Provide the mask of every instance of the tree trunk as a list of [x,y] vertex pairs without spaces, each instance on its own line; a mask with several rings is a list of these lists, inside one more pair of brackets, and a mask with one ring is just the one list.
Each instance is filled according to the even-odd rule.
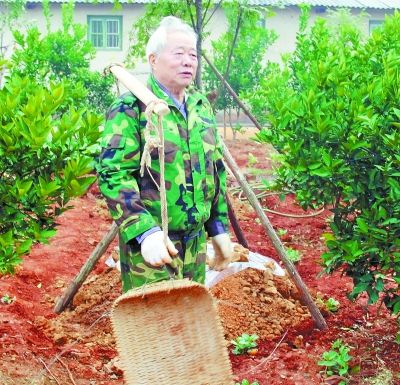
[[235,139],[234,131],[232,121],[231,111],[232,113],[230,106],[228,109],[228,117],[230,126],[232,133],[232,139]]
[[[237,134],[236,127],[232,125],[231,124],[232,132],[233,140],[236,140]],[[230,115],[232,112],[232,110],[230,110]],[[236,122],[237,124],[237,120],[236,118]]]
[[195,81],[198,88],[200,91],[202,88],[201,68],[202,66],[202,40],[203,18],[203,13],[202,15],[203,10],[202,1],[200,0],[196,0],[195,2],[196,16],[196,27],[195,29],[198,36],[197,45],[198,68],[197,69]]
[[203,56],[206,61],[212,70],[220,80],[224,83],[226,88],[234,100],[241,108],[259,130],[263,130],[261,125],[254,116],[249,110],[246,106],[239,98],[232,88],[220,73],[214,65],[204,53]]
[[223,130],[224,134],[224,139],[226,139],[227,135],[226,117],[226,108],[224,108],[223,113],[223,122],[224,132]]

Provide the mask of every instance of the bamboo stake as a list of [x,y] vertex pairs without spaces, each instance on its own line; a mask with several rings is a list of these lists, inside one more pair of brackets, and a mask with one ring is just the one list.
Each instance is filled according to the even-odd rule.
[[58,300],[54,308],[54,313],[60,314],[68,306],[79,289],[100,258],[104,254],[108,247],[116,236],[118,232],[118,227],[114,221],[109,230],[103,238],[98,244],[86,262],[82,267],[80,271],[63,294]]

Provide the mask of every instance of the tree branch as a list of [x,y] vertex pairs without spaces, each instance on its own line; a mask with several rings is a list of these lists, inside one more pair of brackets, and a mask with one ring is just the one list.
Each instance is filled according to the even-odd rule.
[[219,0],[218,4],[215,7],[213,11],[209,17],[205,22],[204,20],[203,27],[203,28],[207,25],[215,13],[217,9],[221,6],[223,0]]
[[204,9],[203,15],[202,17],[203,21],[208,11],[211,4],[211,0],[208,0],[208,1]]
[[198,35],[199,33],[196,29],[196,25],[193,14],[192,15],[191,6],[191,2],[190,0],[186,0],[187,5],[193,29],[195,30]]

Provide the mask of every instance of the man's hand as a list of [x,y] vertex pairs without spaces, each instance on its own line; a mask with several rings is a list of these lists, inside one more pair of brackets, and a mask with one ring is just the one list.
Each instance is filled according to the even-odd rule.
[[210,264],[210,268],[215,270],[220,271],[226,268],[232,259],[233,253],[233,249],[229,234],[223,233],[215,236],[211,238],[213,247],[215,252],[214,258]]
[[164,240],[164,236],[162,231],[157,231],[147,236],[142,242],[141,245],[141,253],[145,261],[149,264],[155,267],[163,266],[172,262],[171,256],[174,256],[178,254],[178,251],[175,247],[172,242],[168,237],[167,241],[167,245],[165,245]]

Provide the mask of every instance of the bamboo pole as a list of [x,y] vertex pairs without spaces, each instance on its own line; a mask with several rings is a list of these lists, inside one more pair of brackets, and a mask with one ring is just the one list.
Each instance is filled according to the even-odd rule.
[[100,258],[104,254],[108,247],[116,236],[118,232],[118,227],[114,221],[112,225],[103,238],[98,244],[86,262],[82,267],[80,271],[76,276],[69,286],[58,300],[54,308],[54,313],[60,314],[71,302],[79,289]]

